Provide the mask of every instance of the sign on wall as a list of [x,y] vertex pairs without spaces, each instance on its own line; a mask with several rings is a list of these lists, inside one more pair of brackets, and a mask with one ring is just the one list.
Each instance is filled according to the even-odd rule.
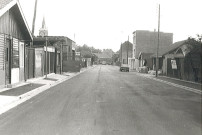
[[177,67],[176,60],[171,60],[171,63],[172,69],[177,69]]
[[[48,53],[49,52],[55,52],[55,47],[49,46],[47,48]],[[46,46],[44,46],[44,51],[46,51]]]
[[75,54],[76,56],[80,56],[80,52],[76,52]]

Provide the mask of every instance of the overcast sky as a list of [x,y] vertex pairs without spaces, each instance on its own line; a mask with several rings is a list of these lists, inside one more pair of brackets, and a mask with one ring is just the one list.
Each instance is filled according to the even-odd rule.
[[[131,43],[132,41],[132,33],[136,30],[148,30],[152,31],[158,27],[158,3],[161,7],[161,16],[160,31],[166,32],[173,33],[174,42],[186,39],[189,36],[195,37],[197,33],[198,34],[202,34],[202,14],[201,10],[202,0],[38,0],[37,14],[36,18],[35,35],[37,36],[39,33],[39,29],[41,28],[43,16],[45,17],[46,25],[48,28],[49,36],[66,36],[75,41],[79,45],[87,44],[88,46],[92,46],[99,49],[105,49],[109,48],[115,51],[119,50],[121,42],[128,40],[128,36]],[[19,0],[30,29],[31,31],[34,10],[34,6],[35,0]]]

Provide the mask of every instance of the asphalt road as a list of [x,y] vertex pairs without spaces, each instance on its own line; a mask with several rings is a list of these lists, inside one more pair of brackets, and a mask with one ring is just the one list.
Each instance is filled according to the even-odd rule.
[[9,134],[16,135],[27,135],[31,134],[38,135],[58,135],[62,134],[67,135],[201,135],[201,95],[197,94],[178,88],[159,82],[138,76],[131,72],[119,72],[119,67],[103,65],[104,66],[98,66],[60,84],[38,95],[0,116],[0,134],[5,135]]

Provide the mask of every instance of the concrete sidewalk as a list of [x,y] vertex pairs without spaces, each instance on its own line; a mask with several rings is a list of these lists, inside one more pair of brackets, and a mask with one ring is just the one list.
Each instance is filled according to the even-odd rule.
[[82,68],[80,72],[73,72],[75,73],[66,72],[62,74],[49,74],[46,79],[44,75],[44,77],[30,79],[25,82],[15,86],[14,88],[6,88],[0,89],[0,114],[1,114],[22,103],[29,99],[46,90],[58,84],[75,76],[80,74],[89,69],[93,68],[94,66],[86,68]]
[[159,76],[157,77],[154,75],[144,73],[134,72],[137,75],[142,76],[147,78],[152,79],[156,81],[157,81],[170,85],[180,88],[190,91],[194,92],[195,93],[201,94],[202,92],[202,85],[198,83],[195,83],[190,81],[186,81],[178,79],[168,77],[164,76]]

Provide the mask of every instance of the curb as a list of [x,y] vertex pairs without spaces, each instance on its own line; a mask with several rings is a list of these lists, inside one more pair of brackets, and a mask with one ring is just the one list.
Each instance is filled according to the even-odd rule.
[[192,92],[199,94],[202,94],[202,91],[197,89],[192,88],[185,86],[181,85],[166,81],[156,78],[149,76],[143,75],[136,73],[134,74],[150,79],[160,82],[173,86],[179,88]]
[[193,84],[200,85],[200,83],[190,81],[182,80],[176,78],[172,78],[167,76],[160,76],[162,77],[175,80],[185,82],[192,83]]
[[42,92],[43,92],[54,86],[55,86],[61,83],[74,77],[78,75],[95,67],[97,66],[93,66],[93,67],[88,68],[84,70],[74,74],[71,76],[69,76],[63,79],[57,81],[53,83],[47,84],[45,84],[45,85],[38,88],[32,90],[28,92],[16,97],[16,99],[15,99],[10,102],[6,104],[1,107],[0,108],[0,115],[17,106],[26,101],[39,94]]

